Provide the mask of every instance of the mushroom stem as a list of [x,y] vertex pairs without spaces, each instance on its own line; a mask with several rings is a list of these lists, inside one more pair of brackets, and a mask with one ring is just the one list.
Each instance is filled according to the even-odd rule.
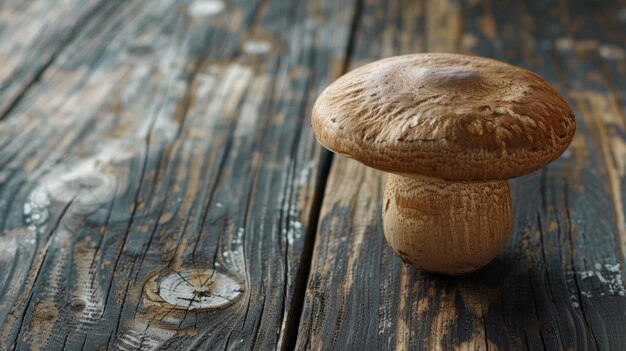
[[461,274],[479,269],[488,263],[502,252],[512,228],[512,214],[509,188],[506,180],[466,183],[450,182],[438,179],[425,177],[409,177],[391,174],[387,178],[383,206],[383,219],[384,231],[387,241],[404,262],[423,270],[447,274]]

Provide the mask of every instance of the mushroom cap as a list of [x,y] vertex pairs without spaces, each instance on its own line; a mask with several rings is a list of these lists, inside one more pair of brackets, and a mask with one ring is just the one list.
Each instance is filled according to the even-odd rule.
[[569,105],[548,83],[535,73],[492,59],[456,54],[413,54],[383,59],[360,67],[342,76],[323,91],[314,104],[312,116],[312,126],[318,141],[332,151],[350,157],[376,169],[407,176],[425,176],[456,181],[480,181],[512,178],[535,170],[554,160],[568,147],[575,133],[575,117]]

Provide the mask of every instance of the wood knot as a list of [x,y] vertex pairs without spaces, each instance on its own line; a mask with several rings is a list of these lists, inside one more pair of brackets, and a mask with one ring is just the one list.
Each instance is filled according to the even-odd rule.
[[76,299],[72,299],[69,304],[72,310],[78,312],[80,312],[84,310],[86,306],[86,305],[85,301],[79,298],[74,298]]
[[72,201],[78,201],[81,203],[90,204],[101,203],[110,200],[115,189],[114,183],[114,179],[108,174],[93,170],[84,172],[69,173],[50,183],[48,189],[55,200],[67,202]]
[[145,288],[145,293],[148,300],[162,307],[189,310],[198,310],[222,308],[234,303],[240,296],[243,291],[242,284],[237,278],[227,273],[211,269],[199,269],[195,268],[176,271],[171,271],[165,274],[158,274],[151,278]]

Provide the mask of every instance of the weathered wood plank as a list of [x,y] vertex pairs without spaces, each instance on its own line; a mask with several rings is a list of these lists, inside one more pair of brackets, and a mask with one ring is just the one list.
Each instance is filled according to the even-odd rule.
[[86,0],[59,1],[41,0],[25,1],[8,1],[0,4],[0,77],[0,120],[4,117],[62,51],[76,36],[85,27],[94,22],[107,20],[108,14],[119,6],[122,1]]
[[623,281],[624,265],[623,245],[624,221],[622,186],[624,179],[624,84],[617,77],[625,72],[624,57],[626,46],[623,36],[626,26],[617,15],[613,2],[556,2],[426,1],[422,2],[365,0],[363,15],[358,25],[352,67],[382,56],[421,51],[454,51],[498,58],[536,71],[548,79],[568,98],[578,117],[578,132],[570,150],[547,168],[510,182],[514,200],[515,226],[506,253],[483,270],[463,277],[448,277],[419,272],[403,266],[386,245],[382,235],[380,208],[384,175],[344,158],[336,158],[333,163],[322,209],[297,346],[301,349],[500,349],[577,349],[620,349],[626,342],[626,299]]
[[0,125],[0,246],[0,344],[2,348],[61,349],[287,348],[291,342],[299,310],[295,289],[304,274],[300,259],[311,231],[320,184],[320,149],[313,140],[306,117],[317,92],[342,71],[354,9],[352,1],[315,0],[298,2],[272,1],[160,1],[124,2],[104,20],[85,27],[44,72],[36,89],[29,90]]

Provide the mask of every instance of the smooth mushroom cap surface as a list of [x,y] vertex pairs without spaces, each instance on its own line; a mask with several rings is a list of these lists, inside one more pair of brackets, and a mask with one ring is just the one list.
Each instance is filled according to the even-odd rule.
[[414,54],[388,58],[365,65],[346,74],[327,87],[318,98],[313,107],[312,124],[316,137],[322,145],[335,152],[355,159],[373,168],[403,175],[420,175],[454,181],[482,181],[512,178],[535,170],[554,160],[568,147],[575,133],[575,116],[567,103],[551,86],[535,73],[496,60],[457,54]]

